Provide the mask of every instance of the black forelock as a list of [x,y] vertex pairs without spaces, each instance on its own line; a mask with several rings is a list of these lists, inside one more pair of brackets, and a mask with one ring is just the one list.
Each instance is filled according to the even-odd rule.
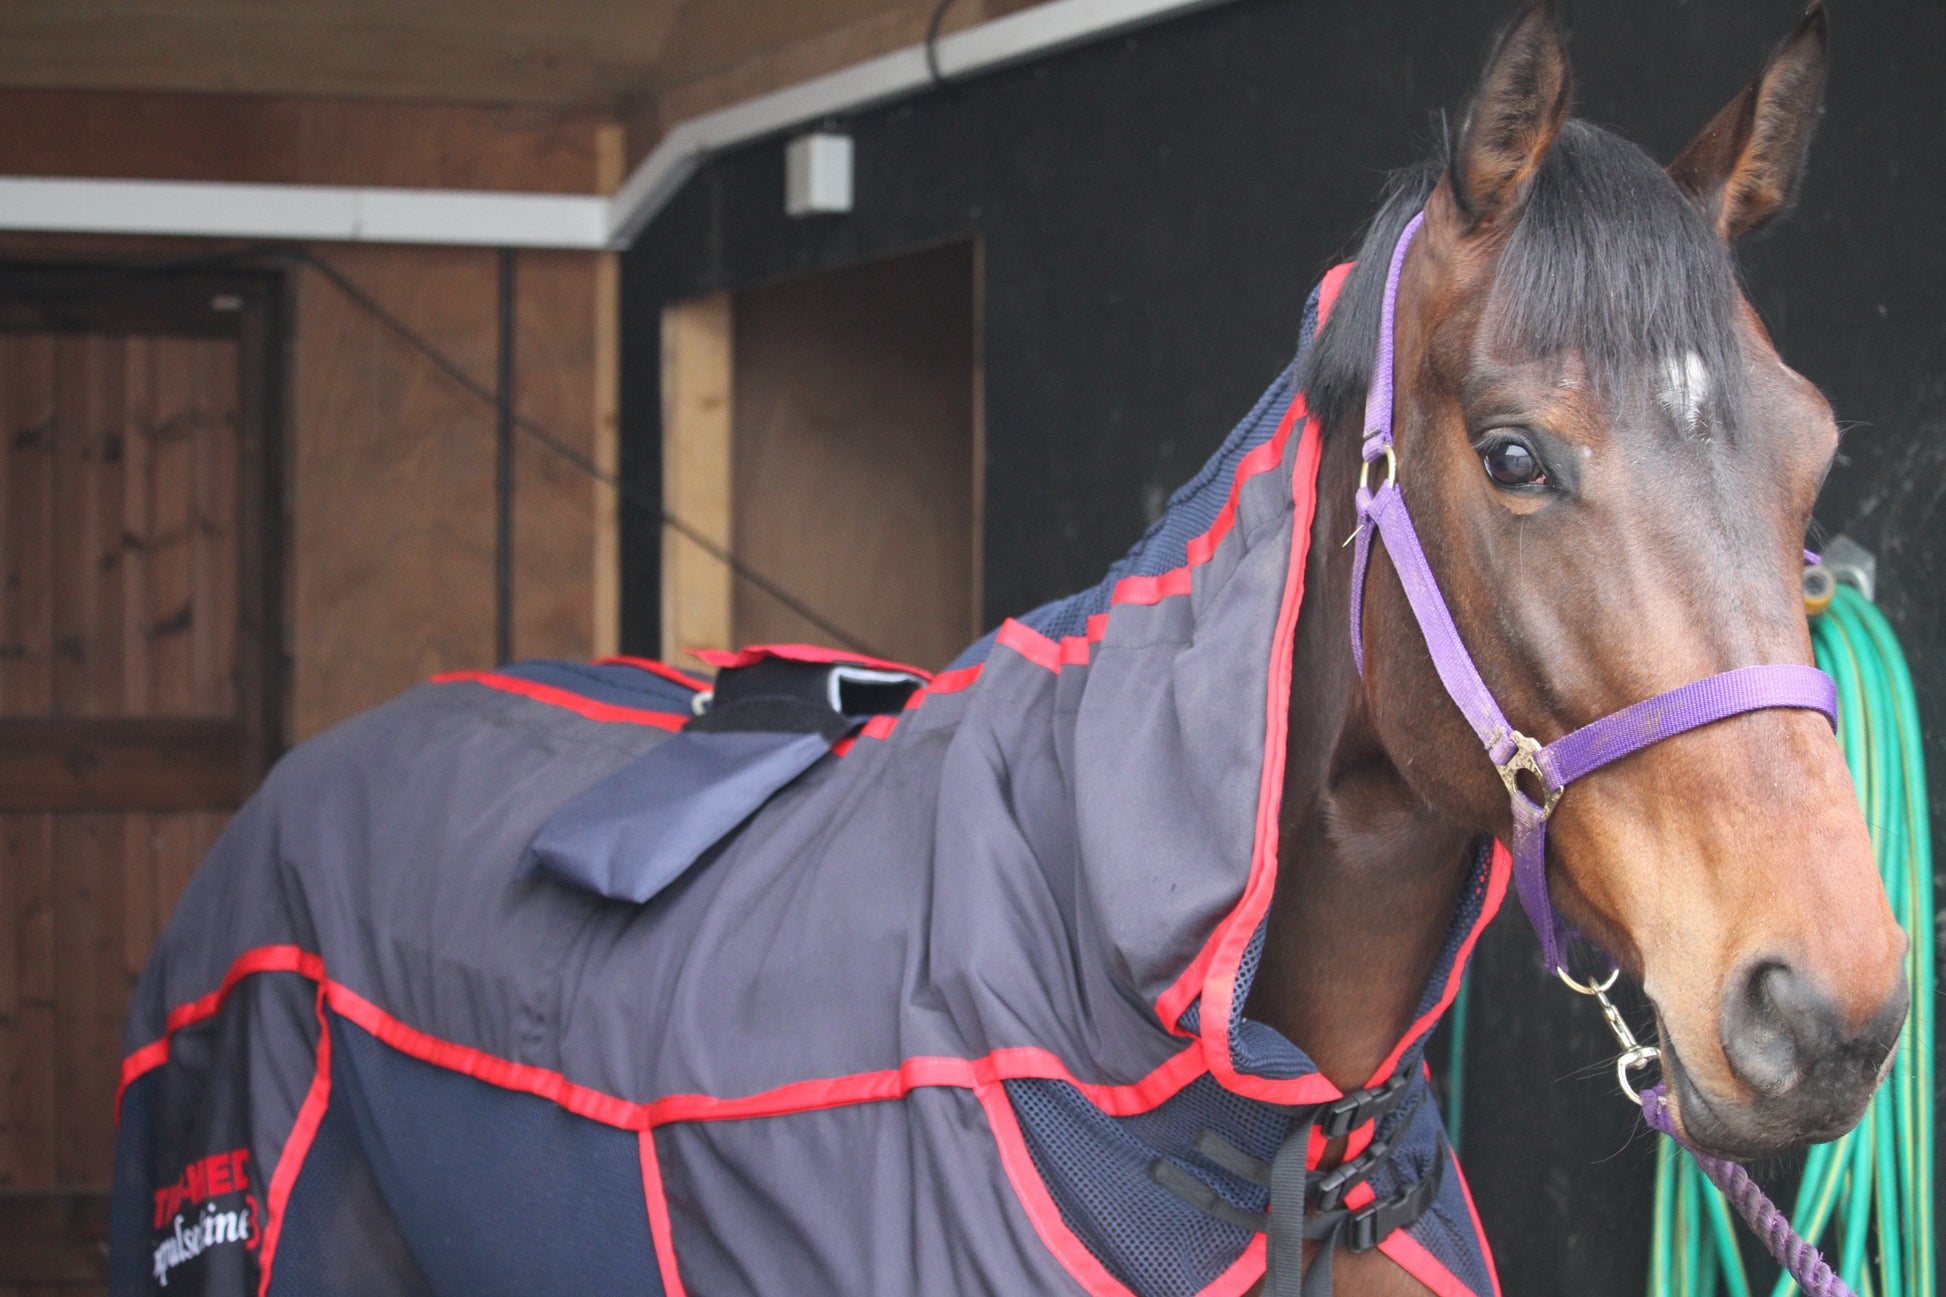
[[[1743,371],[1737,320],[1739,294],[1732,256],[1700,210],[1643,150],[1605,130],[1575,119],[1566,124],[1532,176],[1516,223],[1499,258],[1489,314],[1498,332],[1494,341],[1512,355],[1540,357],[1579,352],[1595,391],[1613,404],[1643,398],[1640,384],[1694,351],[1711,377],[1709,425],[1725,433],[1741,426]],[[1445,168],[1443,157],[1395,174],[1379,211],[1371,221],[1331,316],[1304,357],[1299,377],[1308,410],[1327,430],[1362,411],[1376,344],[1385,274],[1393,246],[1411,217],[1423,208]]]

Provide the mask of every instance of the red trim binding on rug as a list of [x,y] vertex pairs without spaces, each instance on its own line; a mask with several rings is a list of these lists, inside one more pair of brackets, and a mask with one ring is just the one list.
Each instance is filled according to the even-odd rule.
[[1252,1238],[1236,1261],[1199,1293],[1197,1297],[1242,1297],[1263,1277],[1267,1269],[1267,1236],[1258,1233]]
[[718,669],[742,667],[767,659],[817,663],[847,663],[909,673],[929,681],[934,674],[920,667],[850,651],[821,646],[798,644],[747,645],[735,651],[708,649],[690,649],[689,654]]
[[171,1012],[165,1036],[129,1054],[123,1065],[123,1086],[167,1060],[170,1037],[180,1028],[213,1015],[241,978],[260,971],[299,971],[319,982],[328,1008],[400,1053],[505,1089],[534,1094],[576,1114],[615,1128],[637,1130],[677,1122],[728,1120],[779,1115],[902,1098],[913,1089],[933,1086],[972,1089],[1014,1079],[1051,1079],[1069,1083],[1110,1116],[1128,1116],[1150,1111],[1205,1073],[1199,1052],[1192,1042],[1134,1083],[1113,1085],[1082,1081],[1052,1052],[1032,1047],[1001,1048],[977,1059],[925,1056],[906,1059],[897,1068],[795,1082],[746,1096],[669,1095],[641,1104],[571,1082],[558,1072],[500,1058],[479,1049],[440,1039],[402,1022],[325,973],[321,957],[281,945],[246,952],[235,961],[220,988]]
[[671,713],[604,703],[555,687],[494,672],[450,672],[433,676],[430,682],[436,684],[471,682],[568,710],[594,721],[645,725],[672,731],[679,730],[690,718],[687,714]]
[[990,1124],[1005,1172],[1022,1207],[1045,1246],[1090,1297],[1136,1297],[1133,1293],[1111,1274],[1102,1263],[1069,1228],[1041,1180],[1009,1099],[1000,1085],[982,1085],[974,1090]]
[[134,1079],[166,1062],[170,1038],[175,1032],[215,1015],[234,988],[243,978],[259,972],[296,972],[314,981],[323,981],[325,967],[320,956],[290,945],[253,948],[235,960],[216,989],[195,1000],[178,1005],[167,1014],[163,1037],[134,1051],[124,1059],[115,1101],[118,1121],[123,1094]]
[[1492,1255],[1490,1242],[1480,1220],[1470,1188],[1456,1152],[1451,1156],[1450,1165],[1459,1182],[1492,1288],[1493,1297],[1501,1297],[1501,1290],[1495,1262]]
[[672,1227],[660,1173],[653,1131],[645,1129],[637,1134],[647,1214],[657,1266],[665,1297],[686,1297],[686,1291],[680,1277],[673,1241]]
[[1406,1229],[1397,1229],[1378,1244],[1379,1250],[1439,1297],[1480,1297],[1455,1276]]
[[331,1086],[331,1042],[326,1010],[325,983],[319,982],[316,1009],[320,1031],[313,1079],[281,1152],[267,1190],[266,1216],[259,1258],[260,1272],[259,1297],[266,1297],[271,1281],[273,1263],[289,1198],[329,1103]]
[[[667,1124],[776,1116],[901,1098],[920,1087],[971,1089],[984,1108],[1010,1180],[1044,1242],[1093,1297],[1133,1297],[1066,1227],[1037,1173],[1002,1083],[1011,1079],[1051,1079],[1069,1083],[1110,1116],[1128,1116],[1152,1110],[1205,1073],[1200,1050],[1193,1041],[1140,1080],[1124,1086],[1082,1082],[1052,1053],[1036,1048],[1004,1048],[977,1059],[922,1056],[908,1059],[895,1069],[793,1083],[738,1098],[675,1094],[645,1103],[630,1102],[571,1082],[557,1072],[507,1060],[412,1028],[325,974],[321,956],[280,945],[247,951],[235,961],[217,989],[170,1012],[166,1036],[131,1053],[124,1062],[123,1085],[166,1061],[173,1032],[214,1015],[244,976],[263,971],[298,971],[317,980],[321,1030],[316,1073],[271,1184],[260,1297],[267,1291],[269,1269],[288,1196],[329,1100],[330,1041],[326,1007],[400,1053],[505,1089],[534,1094],[582,1117],[638,1133],[645,1196],[659,1269],[671,1297],[683,1297],[653,1140],[653,1128]],[[1248,1288],[1248,1251],[1207,1292],[1217,1297]]]
[[594,660],[592,666],[625,665],[646,671],[665,679],[699,692],[709,687],[708,681],[656,660],[629,655],[614,655]]

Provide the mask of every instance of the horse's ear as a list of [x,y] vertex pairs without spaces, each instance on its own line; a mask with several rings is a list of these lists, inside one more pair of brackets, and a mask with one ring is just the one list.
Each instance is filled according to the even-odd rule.
[[1821,112],[1827,62],[1828,27],[1822,0],[1813,0],[1796,29],[1773,53],[1755,79],[1719,113],[1668,168],[1672,177],[1700,202],[1722,236],[1730,240],[1762,224],[1789,206],[1797,187],[1814,127]]
[[1470,230],[1492,222],[1517,209],[1526,184],[1570,114],[1572,81],[1563,35],[1550,0],[1530,0],[1511,16],[1493,43],[1479,85],[1463,119],[1449,165],[1449,189],[1465,227]]

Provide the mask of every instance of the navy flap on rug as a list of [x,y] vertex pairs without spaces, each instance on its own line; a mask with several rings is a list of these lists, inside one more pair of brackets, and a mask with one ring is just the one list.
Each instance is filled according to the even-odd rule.
[[696,715],[677,735],[627,764],[555,812],[531,841],[523,863],[569,885],[613,899],[642,903],[653,897],[823,756],[865,716],[898,711],[923,680],[915,674],[846,663],[769,657],[721,670]]
[[629,763],[555,812],[539,831],[527,850],[527,863],[561,882],[610,898],[642,903],[659,893],[787,784],[830,751],[832,741],[820,732],[702,731],[688,729]]

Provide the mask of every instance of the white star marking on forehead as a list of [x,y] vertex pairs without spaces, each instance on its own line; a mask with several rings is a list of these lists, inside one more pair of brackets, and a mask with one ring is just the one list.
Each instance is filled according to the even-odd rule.
[[1693,435],[1702,431],[1702,411],[1710,396],[1710,376],[1701,357],[1692,349],[1679,358],[1671,357],[1666,364],[1658,399],[1676,420],[1683,432]]

